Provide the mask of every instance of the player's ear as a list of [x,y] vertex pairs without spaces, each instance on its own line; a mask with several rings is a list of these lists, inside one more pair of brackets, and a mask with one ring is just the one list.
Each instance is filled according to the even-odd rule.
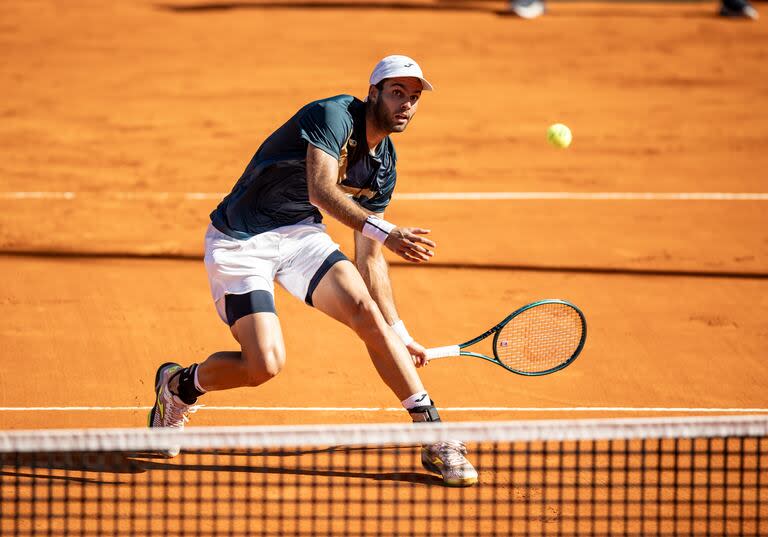
[[378,88],[374,85],[370,85],[369,88],[368,96],[367,100],[373,103],[377,102],[379,92]]

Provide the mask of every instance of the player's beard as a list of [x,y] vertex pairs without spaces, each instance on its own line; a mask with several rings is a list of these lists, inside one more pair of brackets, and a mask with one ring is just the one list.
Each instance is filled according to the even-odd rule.
[[378,99],[374,104],[373,110],[376,123],[379,128],[386,133],[403,132],[407,126],[410,120],[409,120],[404,123],[398,123],[393,114],[388,110],[384,104],[383,100],[380,95]]

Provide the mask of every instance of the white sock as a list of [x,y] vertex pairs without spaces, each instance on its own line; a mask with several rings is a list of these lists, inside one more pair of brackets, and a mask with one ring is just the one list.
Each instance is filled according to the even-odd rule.
[[403,406],[407,411],[415,407],[429,405],[431,404],[431,400],[426,391],[422,391],[414,394],[409,397],[401,402]]
[[194,375],[194,384],[196,389],[203,394],[207,392],[208,391],[201,387],[198,376],[199,372],[199,366],[195,368]]

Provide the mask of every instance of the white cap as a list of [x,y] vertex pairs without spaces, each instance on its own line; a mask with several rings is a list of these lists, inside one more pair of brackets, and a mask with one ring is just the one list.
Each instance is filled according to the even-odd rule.
[[391,55],[382,59],[375,67],[371,75],[370,80],[370,85],[376,85],[382,80],[389,78],[402,77],[413,77],[421,79],[423,90],[429,91],[433,90],[433,86],[424,78],[421,68],[412,58],[402,55]]

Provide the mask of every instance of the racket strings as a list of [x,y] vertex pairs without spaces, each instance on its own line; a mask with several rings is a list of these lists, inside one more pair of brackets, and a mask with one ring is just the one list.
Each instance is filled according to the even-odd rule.
[[581,343],[584,330],[582,318],[574,308],[566,304],[556,303],[545,303],[526,310],[511,320],[499,333],[496,342],[496,352],[499,359],[506,367],[525,373],[542,373],[558,367],[571,359]]

